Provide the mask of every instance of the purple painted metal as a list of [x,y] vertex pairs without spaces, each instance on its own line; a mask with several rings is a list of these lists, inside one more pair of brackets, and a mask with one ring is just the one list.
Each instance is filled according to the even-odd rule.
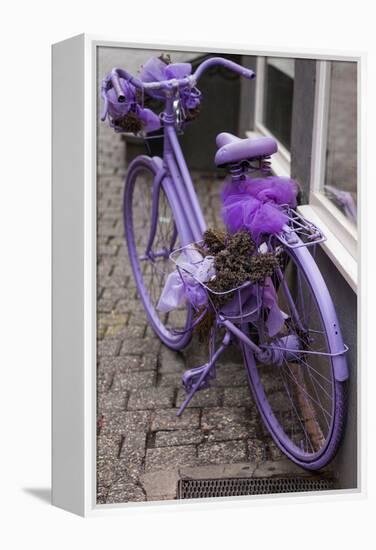
[[219,148],[215,156],[214,162],[218,166],[224,166],[224,165],[255,158],[268,157],[276,152],[278,148],[276,141],[272,138],[268,137],[254,138],[239,138],[228,133],[222,133],[218,135],[216,142]]
[[177,417],[181,415],[197,391],[202,388],[206,378],[210,375],[210,371],[214,368],[216,360],[219,356],[226,348],[229,344],[231,340],[229,334],[225,334],[221,345],[215,352],[211,357],[210,361],[195,371],[192,369],[183,375],[183,380],[187,382],[190,378],[194,380],[190,390],[186,398],[177,413]]
[[[201,239],[206,227],[203,214],[196,194],[194,189],[193,184],[178,141],[174,127],[168,124],[166,128],[168,140],[172,148],[184,185],[184,209],[188,214],[192,232],[195,240]],[[171,168],[171,159],[169,162]]]

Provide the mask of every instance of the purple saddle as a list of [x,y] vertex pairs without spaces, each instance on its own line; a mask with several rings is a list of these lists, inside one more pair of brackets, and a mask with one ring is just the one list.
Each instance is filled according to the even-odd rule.
[[215,156],[215,164],[218,166],[223,166],[227,164],[235,163],[244,160],[249,160],[259,158],[268,157],[277,151],[278,147],[276,141],[272,138],[268,137],[254,138],[247,138],[243,139],[228,133],[224,132],[219,134],[216,139],[218,150]]

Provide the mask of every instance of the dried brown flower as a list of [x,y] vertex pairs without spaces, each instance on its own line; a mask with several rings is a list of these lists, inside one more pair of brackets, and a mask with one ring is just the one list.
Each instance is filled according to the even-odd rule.
[[126,132],[130,132],[136,134],[140,132],[143,128],[143,123],[136,113],[131,111],[119,119],[114,120],[114,124],[119,127]]

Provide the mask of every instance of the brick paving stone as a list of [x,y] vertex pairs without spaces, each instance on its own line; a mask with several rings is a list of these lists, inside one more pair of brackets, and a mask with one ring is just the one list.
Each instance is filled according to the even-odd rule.
[[264,442],[255,438],[251,438],[247,443],[248,447],[248,452],[249,460],[259,462],[267,460],[267,448]]
[[117,339],[104,339],[99,342],[97,348],[97,353],[99,357],[106,356],[113,356],[118,355],[121,345],[121,341]]
[[110,391],[98,395],[98,400],[97,402],[98,406],[98,410],[100,413],[111,412],[119,412],[125,410],[127,398],[127,392],[123,391]]
[[103,313],[99,315],[98,326],[106,326],[108,331],[108,339],[117,338],[116,334],[112,335],[111,334],[113,327],[119,327],[119,325],[124,326],[127,324],[129,318],[129,314],[119,314],[114,311],[109,312],[111,313]]
[[114,376],[114,371],[112,370],[102,371],[98,368],[97,375],[97,392],[100,394],[107,391],[112,387]]
[[[113,330],[113,335],[120,339],[124,339],[128,340],[134,338],[140,339],[144,337],[145,327],[139,325],[135,326],[129,325],[125,326],[124,324],[114,325]],[[111,327],[109,327],[109,332],[111,335]]]
[[217,369],[216,378],[216,385],[221,386],[229,387],[236,386],[246,386],[248,382],[247,381],[247,375],[244,367],[239,368],[238,365],[233,365],[229,365],[223,366]]
[[120,352],[120,355],[144,354],[145,353],[153,354],[157,354],[161,346],[160,342],[157,338],[153,337],[147,338],[133,338],[125,339],[122,344]]
[[158,356],[155,354],[145,353],[142,359],[141,366],[142,369],[147,370],[156,369],[158,365]]
[[200,423],[200,411],[195,409],[186,409],[183,414],[179,417],[176,416],[178,409],[163,409],[154,412],[151,427],[151,431],[168,430],[181,430],[198,428]]
[[97,504],[106,504],[106,501],[109,488],[101,485],[101,484],[97,482],[97,487],[96,491],[97,499]]
[[180,373],[164,373],[159,376],[158,385],[161,386],[171,386],[177,388],[181,388],[182,386],[182,374]]
[[125,287],[113,288],[104,288],[103,297],[105,299],[110,299],[114,301],[122,300],[123,299],[126,301],[129,292],[127,286],[123,286]]
[[249,427],[255,420],[255,416],[250,408],[243,407],[219,407],[215,408],[202,410],[201,428],[205,430],[222,430],[227,428],[230,426],[245,426]]
[[187,429],[185,430],[165,431],[161,431],[156,433],[155,442],[155,447],[165,447],[194,444],[195,445],[200,443],[205,440],[205,435],[202,431],[198,430]]
[[114,390],[134,390],[151,387],[155,385],[156,376],[156,372],[150,371],[133,371],[129,368],[123,370],[119,370],[114,374],[111,388]]
[[112,257],[116,255],[119,247],[116,245],[101,244],[99,243],[97,247],[97,253],[99,257],[106,256],[108,256]]
[[218,441],[225,441],[245,439],[248,437],[256,436],[257,432],[255,426],[242,426],[230,425],[223,429],[217,430],[211,430],[207,437],[208,442]]
[[117,434],[105,435],[100,434],[97,438],[97,458],[98,462],[112,462],[116,460],[119,455],[122,441],[121,436]]
[[132,501],[133,502],[138,502],[146,500],[146,496],[143,490],[141,485],[136,483],[132,480],[127,477],[119,479],[111,485],[107,494],[106,499],[106,504]]
[[97,327],[97,340],[101,340],[105,337],[107,330],[108,327],[107,326],[99,325]]
[[110,313],[114,308],[115,303],[111,300],[103,298],[101,298],[101,299],[97,301],[97,312],[102,313]]
[[130,356],[123,356],[111,357],[109,356],[103,357],[99,359],[99,365],[106,365],[108,369],[111,369],[115,372],[119,371],[123,372],[150,371],[157,371],[157,357],[154,355],[134,356],[128,355]]
[[285,456],[282,452],[272,440],[269,440],[267,444],[266,450],[267,458],[268,460],[275,461],[280,460],[285,458]]
[[[134,290],[128,284],[127,291],[127,297],[117,300],[117,310],[119,313],[123,312],[132,313],[140,307],[140,303],[138,299],[134,296]],[[114,288],[110,291],[117,291],[120,289]],[[154,335],[153,331],[150,335]]]
[[100,434],[104,436],[121,436],[127,438],[128,434],[135,432],[141,434],[146,434],[150,421],[150,412],[146,411],[129,412],[128,410],[114,413],[108,412],[103,413],[103,425]]
[[136,390],[132,391],[128,403],[128,410],[136,410],[164,408],[168,408],[172,407],[174,398],[174,392],[173,388],[149,388],[151,389]]
[[148,322],[146,314],[144,311],[138,310],[140,311],[132,312],[130,318],[130,322],[135,324],[136,325],[140,325],[144,326],[148,324]]
[[145,454],[147,433],[138,430],[132,431],[127,430],[125,434],[120,451],[120,455],[124,456],[127,452],[131,452],[137,450],[143,455]]
[[117,459],[114,463],[114,480],[126,476],[133,480],[137,483],[142,475],[144,470],[145,449],[136,448],[132,450],[128,449],[122,448],[119,455]]
[[160,353],[160,363],[159,372],[164,374],[167,373],[183,373],[186,369],[184,358],[181,354],[175,352],[163,346]]
[[224,398],[223,402],[224,406],[249,406],[253,404],[253,400],[251,396],[249,386],[243,386],[245,387],[225,388],[224,391]]
[[[201,390],[196,393],[191,401],[188,405],[188,408],[200,407],[215,407],[219,405],[222,397],[222,392],[220,388],[212,387],[207,389]],[[186,397],[186,393],[183,388],[178,391],[177,401],[176,402],[179,407],[184,401]]]
[[147,449],[146,453],[145,468],[146,472],[170,469],[186,466],[193,466],[197,464],[196,448],[192,445],[186,445],[188,446],[165,447]]
[[198,457],[200,461],[209,464],[220,464],[241,462],[247,460],[246,446],[244,441],[225,441],[227,442],[205,443],[198,446]]

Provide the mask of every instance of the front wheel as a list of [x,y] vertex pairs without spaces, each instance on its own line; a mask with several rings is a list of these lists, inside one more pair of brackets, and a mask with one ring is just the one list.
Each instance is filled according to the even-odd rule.
[[346,407],[345,392],[347,369],[343,343],[333,304],[323,278],[313,258],[307,248],[303,247],[294,250],[280,249],[282,253],[281,263],[284,267],[277,270],[272,279],[273,285],[278,297],[278,305],[285,315],[284,326],[277,336],[270,338],[266,324],[269,310],[262,308],[255,328],[258,334],[258,343],[268,354],[271,359],[257,362],[249,348],[243,346],[243,353],[251,388],[265,425],[279,448],[294,462],[308,470],[318,470],[326,466],[333,458],[338,448],[344,427]]
[[158,169],[150,157],[142,156],[134,160],[129,167],[124,193],[123,209],[125,234],[130,260],[138,293],[146,312],[149,321],[154,331],[167,346],[175,350],[181,349],[187,345],[191,337],[191,309],[186,305],[169,313],[162,313],[156,308],[168,275],[171,271],[170,253],[179,246],[179,236],[176,228],[174,213],[167,195],[163,187],[163,180],[159,186],[155,185]]

